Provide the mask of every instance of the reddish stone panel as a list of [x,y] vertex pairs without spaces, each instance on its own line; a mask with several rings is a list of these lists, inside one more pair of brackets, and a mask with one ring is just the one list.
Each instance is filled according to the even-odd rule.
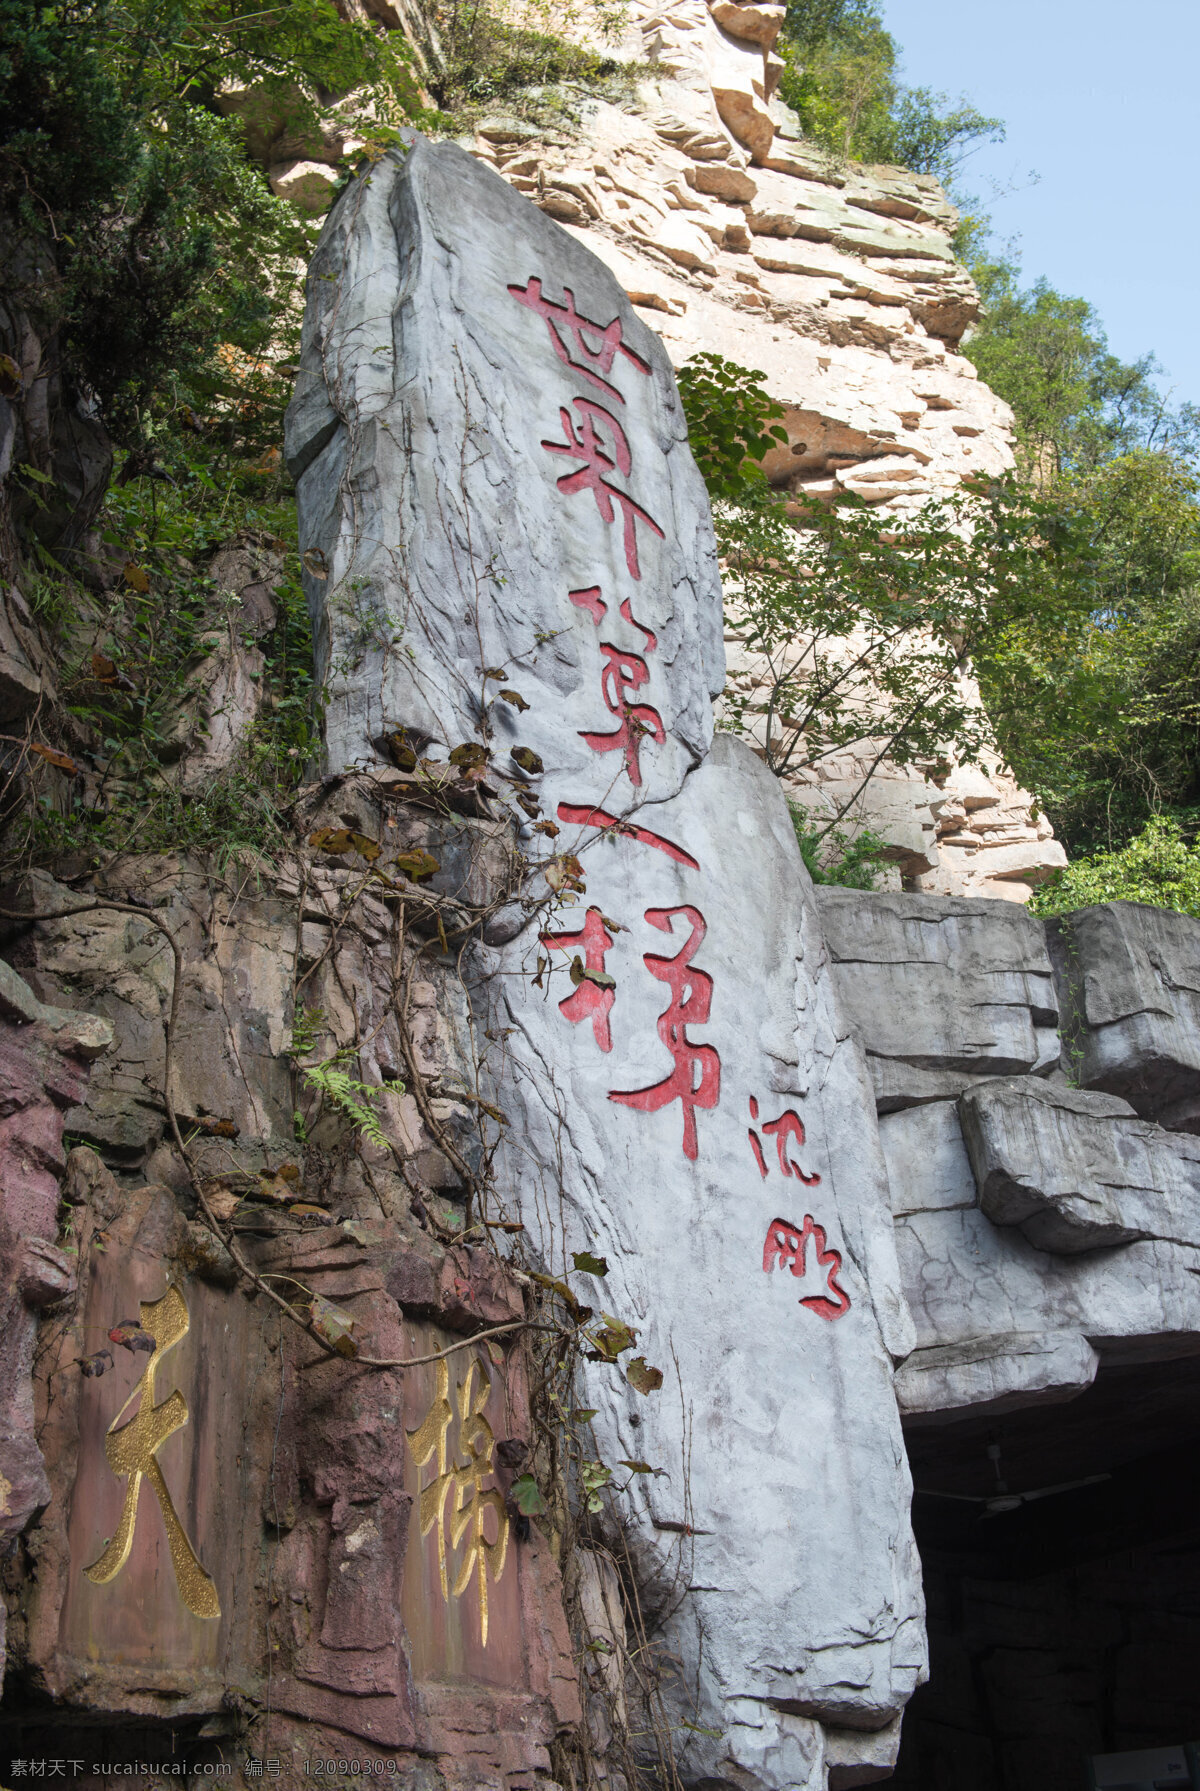
[[[95,1710],[154,1716],[168,1706],[179,1715],[220,1709],[228,1683],[250,1693],[258,1688],[252,1590],[259,1573],[262,1460],[254,1441],[270,1431],[262,1401],[270,1380],[263,1310],[185,1273],[180,1262],[187,1229],[170,1189],[150,1185],[127,1194],[93,1159],[92,1187],[78,1219],[80,1282],[74,1312],[53,1327],[41,1356],[37,1383],[40,1425],[52,1496],[39,1528],[39,1569],[28,1604],[28,1663],[54,1697]],[[105,1438],[146,1366],[147,1356],[106,1340],[110,1328],[139,1316],[140,1303],[158,1301],[173,1282],[178,1285],[188,1312],[188,1332],[158,1367],[155,1397],[159,1402],[178,1390],[187,1404],[186,1422],[164,1441],[156,1457],[177,1517],[203,1567],[216,1582],[220,1617],[194,1616],[183,1600],[162,1513],[147,1476],[141,1484],[129,1557],[109,1583],[95,1584],[85,1574],[117,1531],[129,1483],[106,1460]],[[77,1362],[103,1346],[112,1351],[113,1366],[97,1377],[83,1377]]]
[[[557,1570],[544,1538],[518,1536],[507,1493],[530,1426],[523,1345],[480,1342],[402,1373],[326,1359],[264,1299],[202,1280],[187,1270],[193,1245],[175,1194],[161,1186],[122,1191],[89,1151],[73,1159],[81,1270],[76,1306],[46,1337],[38,1388],[51,1496],[38,1539],[38,1578],[28,1586],[26,1665],[62,1705],[120,1726],[137,1717],[215,1713],[234,1700],[274,1716],[254,1722],[249,1745],[265,1756],[279,1751],[281,1723],[291,1736],[280,1785],[304,1783],[305,1748],[331,1759],[435,1760],[445,1791],[513,1791],[546,1771],[553,1736],[580,1715]],[[520,1315],[521,1288],[484,1250],[412,1251],[387,1222],[268,1238],[254,1246],[261,1271],[335,1301],[354,1317],[363,1353],[409,1358],[433,1354],[457,1340],[446,1324],[405,1314],[384,1285],[419,1288],[462,1328]],[[219,1617],[194,1616],[181,1593],[162,1516],[148,1477],[142,1483],[129,1557],[106,1584],[85,1576],[118,1530],[128,1482],[106,1460],[106,1437],[148,1359],[104,1338],[175,1284],[187,1305],[188,1331],[157,1366],[156,1409],[177,1389],[187,1402],[187,1421],[163,1441],[157,1458],[178,1519],[219,1595]],[[83,1377],[77,1362],[103,1343],[117,1360],[99,1377]]]
[[411,1315],[435,1319],[450,1330],[468,1333],[484,1327],[518,1320],[524,1316],[524,1303],[520,1287],[489,1252],[479,1247],[459,1246],[432,1256],[412,1250],[398,1254],[388,1270],[387,1290],[399,1304]]

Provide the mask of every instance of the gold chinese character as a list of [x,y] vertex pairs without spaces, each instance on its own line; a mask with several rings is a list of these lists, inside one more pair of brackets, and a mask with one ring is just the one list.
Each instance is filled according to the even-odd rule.
[[447,1362],[443,1360],[437,1364],[437,1394],[425,1418],[417,1429],[408,1432],[411,1454],[418,1469],[423,1468],[436,1453],[436,1474],[433,1480],[419,1491],[419,1520],[422,1539],[436,1525],[440,1580],[443,1597],[448,1599],[444,1509],[453,1476],[447,1469],[447,1435],[452,1421]]
[[[440,1582],[444,1598],[461,1597],[477,1573],[482,1645],[488,1640],[488,1573],[499,1584],[506,1562],[510,1526],[503,1496],[495,1485],[484,1492],[483,1481],[494,1472],[494,1435],[483,1414],[491,1392],[491,1382],[480,1362],[472,1361],[456,1397],[459,1425],[454,1454],[463,1453],[467,1461],[449,1463],[448,1436],[454,1416],[450,1398],[448,1365],[444,1359],[437,1366],[437,1392],[423,1421],[409,1436],[411,1453],[418,1469],[435,1460],[436,1474],[419,1492],[419,1521],[422,1538],[436,1527]],[[452,1587],[447,1580],[447,1501],[450,1548],[455,1549],[468,1538]],[[485,1533],[485,1517],[490,1508],[496,1515],[496,1540],[488,1543]]]
[[[217,1618],[221,1615],[216,1587],[198,1559],[179,1520],[156,1457],[165,1440],[189,1421],[188,1405],[178,1388],[159,1404],[155,1404],[155,1375],[163,1357],[182,1340],[189,1328],[188,1308],[179,1290],[171,1286],[158,1302],[140,1304],[140,1323],[156,1345],[141,1378],[111,1423],[105,1441],[105,1455],[114,1472],[128,1477],[123,1508],[117,1530],[99,1558],[84,1571],[92,1582],[105,1585],[114,1579],[128,1559],[133,1543],[141,1481],[144,1475],[159,1501],[180,1596],[189,1610],[200,1618]],[[125,1411],[140,1393],[138,1414],[119,1430],[115,1427]]]

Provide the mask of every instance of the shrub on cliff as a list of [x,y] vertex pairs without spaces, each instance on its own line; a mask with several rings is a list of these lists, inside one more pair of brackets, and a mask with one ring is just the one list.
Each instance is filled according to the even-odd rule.
[[1127,901],[1159,906],[1200,918],[1200,847],[1187,841],[1177,822],[1168,816],[1154,816],[1130,843],[1117,852],[1098,853],[1078,859],[1036,891],[1029,907],[1040,916],[1060,915],[1088,905],[1114,901]]
[[315,127],[325,93],[357,87],[379,116],[401,116],[418,103],[402,39],[340,17],[326,0],[295,0],[268,10],[241,0],[0,0],[0,223],[7,249],[0,261],[0,301],[19,302],[59,331],[58,351],[69,390],[95,408],[120,444],[143,447],[156,433],[154,411],[174,411],[191,380],[206,378],[210,392],[229,384],[230,361],[213,360],[220,345],[255,358],[277,342],[280,317],[311,235],[246,156],[242,121],[222,116],[229,90],[262,94],[276,100],[298,140]]

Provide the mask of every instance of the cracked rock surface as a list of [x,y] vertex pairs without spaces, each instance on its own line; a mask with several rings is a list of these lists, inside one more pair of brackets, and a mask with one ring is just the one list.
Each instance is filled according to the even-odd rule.
[[[330,771],[383,756],[389,734],[418,740],[431,763],[463,743],[484,749],[481,795],[518,827],[533,869],[507,920],[472,957],[484,1089],[505,1116],[497,1184],[557,1274],[583,1249],[608,1257],[609,1274],[590,1297],[626,1317],[668,1384],[650,1398],[610,1371],[589,1373],[586,1393],[601,1458],[649,1461],[629,1495],[632,1546],[647,1587],[679,1588],[666,1632],[700,1698],[681,1751],[688,1781],[768,1787],[823,1786],[831,1747],[843,1772],[894,1747],[897,1716],[925,1669],[921,1603],[891,1365],[913,1341],[896,1275],[882,1155],[858,1117],[870,1100],[862,1059],[841,1016],[806,875],[780,790],[744,744],[713,735],[709,694],[721,685],[720,597],[705,492],[688,451],[668,358],[601,261],[455,147],[415,143],[348,191],[330,218],[314,266],[301,377],[288,428],[306,551],[328,575],[309,582],[331,695],[326,743]],[[586,481],[588,426],[604,454]],[[370,615],[376,640],[353,634]]]

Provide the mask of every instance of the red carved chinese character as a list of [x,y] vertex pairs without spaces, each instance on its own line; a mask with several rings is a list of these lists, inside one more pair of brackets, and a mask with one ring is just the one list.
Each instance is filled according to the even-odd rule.
[[695,906],[683,905],[675,908],[646,910],[646,922],[671,935],[674,916],[680,916],[692,927],[688,941],[672,959],[645,953],[643,961],[653,976],[669,985],[672,999],[658,1021],[658,1035],[675,1061],[672,1073],[659,1083],[639,1091],[611,1092],[608,1098],[644,1112],[655,1112],[677,1099],[682,1103],[684,1116],[683,1153],[693,1161],[698,1154],[695,1108],[713,1109],[719,1100],[721,1065],[717,1049],[688,1040],[687,1027],[709,1020],[714,980],[707,973],[689,968],[690,961],[706,935],[707,923]]
[[836,1279],[842,1265],[842,1253],[828,1247],[825,1229],[806,1213],[801,1228],[783,1219],[774,1219],[768,1228],[763,1253],[763,1270],[769,1274],[777,1264],[782,1268],[790,1267],[793,1275],[802,1279],[806,1270],[807,1242],[812,1237],[818,1266],[826,1270],[827,1295],[802,1297],[798,1302],[819,1317],[831,1322],[843,1316],[850,1308],[850,1299]]
[[[524,289],[512,283],[507,288],[511,295],[546,320],[552,344],[559,359],[618,402],[626,402],[617,387],[601,376],[611,372],[615,356],[619,351],[643,375],[650,376],[651,367],[622,341],[622,323],[619,315],[604,327],[578,314],[573,289],[564,287],[565,304],[555,303],[544,295],[540,277],[530,277]],[[580,360],[569,353],[567,336],[573,339]]]
[[[569,602],[590,615],[598,629],[607,614],[608,605],[601,595],[601,586],[568,591]],[[645,652],[656,651],[658,638],[656,633],[639,621],[632,613],[630,599],[625,597],[620,606],[620,615],[644,636]]]
[[607,612],[608,605],[601,595],[601,587],[597,586],[584,589],[573,590],[568,593],[569,600],[572,604],[590,615],[597,628],[601,625]]
[[657,649],[657,634],[636,619],[633,615],[631,609],[631,600],[627,598],[620,604],[620,615],[645,637],[645,650],[649,652]]
[[693,870],[700,869],[699,862],[691,855],[667,839],[645,828],[637,826],[598,807],[560,802],[557,808],[558,819],[569,825],[593,826],[600,830],[617,829],[619,834],[660,850],[673,860]]
[[[641,786],[639,751],[643,736],[649,734],[660,744],[665,743],[666,733],[660,714],[648,705],[629,704],[627,694],[649,681],[649,673],[644,657],[601,641],[601,650],[605,657],[601,680],[603,698],[610,713],[617,717],[620,725],[613,733],[603,733],[580,730],[580,737],[598,753],[622,750],[631,783]],[[609,609],[597,586],[568,592],[569,602],[589,614],[599,629]],[[644,635],[647,653],[657,647],[657,635],[633,617],[628,597],[620,606],[621,616]]]
[[[612,1044],[609,1017],[615,997],[615,990],[584,977],[570,996],[559,1002],[560,1011],[573,1025],[591,1017],[595,1041],[603,1052],[611,1052]],[[605,956],[615,943],[598,908],[589,907],[583,928],[576,933],[541,934],[542,943],[551,949],[583,949],[585,970],[606,975]]]
[[651,735],[661,746],[666,740],[665,727],[658,712],[649,705],[628,703],[626,694],[648,681],[649,673],[644,659],[635,654],[624,652],[606,643],[600,643],[606,661],[601,676],[602,692],[606,706],[619,720],[619,727],[610,734],[580,730],[580,737],[597,753],[622,750],[628,775],[634,787],[642,783],[639,758],[640,743],[644,735]]
[[[813,1186],[821,1182],[819,1174],[806,1174],[798,1163],[787,1157],[787,1145],[790,1139],[800,1146],[806,1142],[805,1130],[799,1115],[793,1110],[786,1110],[778,1120],[763,1124],[763,1132],[775,1138],[779,1164],[784,1176],[795,1176],[807,1185]],[[753,1128],[748,1128],[748,1137],[762,1177],[767,1178],[768,1169],[757,1134]],[[751,1095],[749,1102],[751,1118],[757,1120],[759,1116],[759,1105],[757,1099]]]
[[[606,479],[603,473],[617,471],[627,477],[632,469],[632,457],[626,434],[616,419],[600,405],[583,397],[572,401],[581,419],[578,435],[569,409],[560,406],[560,419],[564,432],[564,442],[542,441],[541,446],[551,452],[582,460],[585,464],[556,480],[559,490],[571,496],[583,490],[593,491],[602,520],[609,525],[615,520],[614,502],[620,505],[624,520],[624,548],[628,570],[635,580],[641,577],[636,531],[639,520],[661,539],[665,533],[649,514],[628,495]],[[604,435],[598,429],[609,436],[612,453],[605,452]]]

